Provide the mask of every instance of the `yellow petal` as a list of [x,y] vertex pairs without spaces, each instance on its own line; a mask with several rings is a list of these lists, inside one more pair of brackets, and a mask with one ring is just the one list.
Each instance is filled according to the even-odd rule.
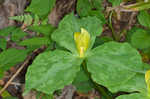
[[150,70],[148,70],[145,75],[145,80],[147,84],[149,79],[150,81]]
[[145,79],[147,86],[148,92],[150,95],[150,70],[148,70],[145,75]]
[[90,34],[83,28],[81,28],[81,33],[79,32],[75,32],[74,34],[74,38],[76,45],[76,47],[78,51],[79,55],[81,58],[85,56],[84,55],[89,46],[90,38]]

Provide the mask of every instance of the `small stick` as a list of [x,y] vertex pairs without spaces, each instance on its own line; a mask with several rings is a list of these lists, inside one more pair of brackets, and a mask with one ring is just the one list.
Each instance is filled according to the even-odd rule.
[[[14,79],[23,69],[29,62],[32,58],[32,55],[29,55],[24,62],[17,71],[9,80],[5,85],[0,91],[0,96],[5,90],[6,89],[7,89],[10,84],[11,84]],[[46,46],[42,46],[42,47],[33,51],[33,55],[34,53],[39,54],[41,52],[42,52],[47,48]],[[40,52],[39,52],[37,51],[41,51]]]
[[17,71],[10,79],[0,91],[0,95],[6,90],[4,89],[8,89],[7,88],[11,83],[13,80],[21,71],[28,62],[30,60],[26,60]]

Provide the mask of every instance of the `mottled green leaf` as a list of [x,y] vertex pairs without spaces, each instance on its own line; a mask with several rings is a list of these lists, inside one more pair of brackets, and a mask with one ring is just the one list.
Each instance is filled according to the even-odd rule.
[[80,69],[80,65],[82,61],[83,60],[76,57],[74,57],[71,53],[64,51],[56,50],[52,52],[46,52],[41,54],[35,59],[33,63],[28,69],[26,76],[26,82],[25,89],[26,89],[25,93],[32,89],[35,89],[39,91],[43,92],[47,94],[52,94],[55,90],[63,88],[66,85],[71,84],[73,80],[76,76],[77,73]]
[[149,32],[143,29],[139,29],[141,28],[137,29],[133,35],[132,34],[131,40],[131,44],[136,48],[141,49],[145,49],[150,47],[150,42],[149,44],[150,40],[150,33],[147,33]]
[[150,13],[149,13],[146,11],[141,11],[138,16],[139,17],[137,17],[140,24],[146,27],[150,28]]
[[99,36],[102,32],[102,26],[103,28],[101,20],[97,19],[97,17],[87,17],[85,18],[81,18],[83,19],[79,20],[80,24],[80,29],[82,27],[86,29],[91,35],[92,36]]
[[74,39],[74,33],[76,32],[80,32],[80,28],[78,23],[77,22],[77,18],[71,14],[72,15],[68,15],[63,19],[62,20],[59,24],[58,30],[57,28],[56,31],[54,31],[52,35],[52,39],[58,43],[59,45],[68,49],[73,52],[76,52],[76,49]]
[[132,91],[136,91],[146,87],[145,85],[143,64],[141,60],[141,57],[137,50],[133,48],[127,43],[108,42],[100,46],[93,49],[90,55],[87,59],[87,63],[88,71],[91,72],[93,80],[99,84],[100,84],[106,87],[111,91],[113,92],[122,91],[127,91],[131,92]]
[[21,62],[23,62],[27,55],[27,52],[24,50],[11,49],[7,49],[9,50],[6,50],[1,53],[0,54],[0,69],[3,68],[1,69],[6,70],[10,68],[10,67],[15,65]]
[[43,0],[45,1],[39,0],[32,0],[30,5],[29,6],[26,10],[27,11],[31,12],[38,15],[38,16],[43,17],[47,15],[48,15],[49,11],[51,11],[51,9],[52,9],[54,5],[56,0]]
[[116,98],[118,99],[148,99],[150,98],[145,95],[146,94],[139,93],[135,93],[133,94],[126,95],[122,95],[118,97]]
[[76,32],[80,32],[82,27],[83,28],[86,29],[90,34],[91,38],[90,47],[91,48],[95,40],[95,38],[96,36],[101,34],[102,30],[102,28],[101,21],[95,17],[88,17],[80,19],[77,19],[73,14],[69,14],[71,15],[68,15],[60,22],[59,27],[52,35],[52,39],[57,42],[60,46],[64,47],[69,50],[73,53],[76,53],[77,52],[74,40],[74,33]]

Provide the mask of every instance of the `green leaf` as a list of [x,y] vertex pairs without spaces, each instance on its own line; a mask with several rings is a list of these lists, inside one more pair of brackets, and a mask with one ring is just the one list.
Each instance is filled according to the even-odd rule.
[[[49,22],[48,16],[46,17],[42,20],[41,25],[48,25],[48,20]],[[51,24],[51,26],[52,26],[52,25]]]
[[15,65],[21,62],[23,62],[27,55],[27,52],[24,50],[11,49],[7,49],[9,50],[6,50],[1,53],[0,54],[0,69],[6,70],[10,68],[10,67]]
[[56,0],[43,0],[45,1],[39,0],[32,0],[30,6],[25,10],[31,12],[35,14],[36,14],[41,17],[46,17],[44,16],[48,15],[49,11],[51,11],[51,9],[52,9],[54,5]]
[[[23,14],[25,15],[13,16],[9,17],[10,20],[15,20],[21,22],[23,22],[23,24],[27,25],[27,26],[32,24],[33,18],[34,17],[30,14]],[[34,19],[34,22],[37,22],[37,19]]]
[[149,70],[150,70],[150,64],[144,63],[143,64],[144,70],[145,72]]
[[32,30],[32,31],[41,33],[47,36],[49,36],[54,30],[56,28],[49,24],[46,24],[46,25],[35,26],[31,26],[27,28],[31,30]]
[[28,34],[24,32],[19,28],[17,28],[12,31],[10,32],[12,32],[11,36],[11,40],[16,41],[16,42],[21,41],[19,40]]
[[77,82],[73,84],[76,88],[76,90],[80,93],[87,93],[93,90],[93,87],[91,82],[87,80],[88,81]]
[[90,2],[93,9],[95,8],[95,9],[100,11],[104,9],[102,4],[103,2],[103,0],[92,0],[94,1],[91,0]]
[[107,36],[102,36],[104,37],[96,37],[96,38],[93,48],[94,48],[107,42],[112,41],[114,40],[112,38]]
[[43,45],[48,45],[50,42],[49,38],[45,37],[34,37],[34,38],[23,40],[25,41],[20,42],[20,45],[27,46],[38,46],[36,45],[40,46]]
[[111,2],[113,7],[118,6],[119,6],[122,1],[123,3],[123,0],[109,0],[107,1]]
[[139,17],[137,17],[140,24],[146,27],[150,28],[150,14],[146,11],[141,11],[138,16]]
[[90,54],[92,55],[88,57],[86,61],[87,61],[87,67],[89,72],[91,72],[93,80],[99,84],[100,84],[108,88],[111,92],[124,91],[130,92],[133,91],[137,91],[141,89],[146,87],[144,74],[143,64],[141,60],[141,57],[137,50],[133,48],[127,43],[108,42],[96,48],[94,48]]
[[92,10],[90,11],[89,12],[89,16],[95,16],[102,21],[102,25],[106,23],[106,21],[105,17],[103,13],[99,13],[101,12],[98,10]]
[[1,30],[0,31],[0,36],[6,37],[10,35],[11,35],[11,40],[18,42],[16,41],[18,41],[26,35],[28,35],[19,28],[12,26],[5,28]]
[[4,73],[3,72],[1,68],[0,70],[0,80],[2,78]]
[[73,83],[74,86],[75,84],[75,88],[76,87],[78,92],[85,93],[87,93],[93,89],[92,83],[90,81],[87,75],[83,69],[82,67],[79,72],[78,73],[78,74],[74,80]]
[[34,45],[36,46],[31,45],[27,45],[29,46],[25,46],[28,48],[26,49],[28,53],[31,53],[35,50],[41,47],[40,45]]
[[102,0],[96,0],[92,1],[86,0],[77,0],[77,11],[79,15],[79,16],[83,17],[88,16],[90,11],[102,11],[103,9],[102,4]]
[[12,96],[3,98],[4,99],[18,99],[15,97],[10,97]]
[[[1,95],[3,98],[4,99],[8,99],[6,98],[11,99],[9,98],[14,99],[16,98],[12,97],[10,97],[12,96],[8,93],[9,92],[5,90]],[[4,87],[0,86],[0,90],[2,90],[2,88]]]
[[0,36],[4,36],[5,37],[9,35],[11,32],[12,34],[12,30],[13,31],[17,28],[13,26],[8,26],[10,27],[7,27],[3,29],[0,30]]
[[139,29],[141,28],[137,29],[133,35],[132,34],[131,40],[131,44],[136,48],[141,49],[145,49],[150,47],[150,43],[149,45],[150,39],[150,33],[147,33],[149,32],[143,29]]
[[80,59],[74,56],[70,53],[65,51],[57,50],[56,50],[52,52],[46,52],[41,54],[35,59],[33,63],[28,69],[26,76],[26,82],[25,89],[26,89],[25,93],[32,89],[35,89],[39,91],[43,92],[47,94],[51,94],[56,90],[63,88],[66,85],[71,84],[73,80],[76,76],[77,73],[80,69],[80,65],[82,61],[82,59]]
[[150,48],[145,48],[147,49],[143,49],[142,52],[143,54],[147,55],[148,58],[150,58]]
[[80,17],[95,16],[101,20],[102,20],[102,24],[105,24],[106,21],[103,13],[102,12],[103,9],[102,4],[102,0],[77,0],[77,12]]
[[0,48],[4,49],[2,50],[6,49],[7,42],[4,38],[0,38]]
[[91,36],[95,36],[93,37],[101,35],[102,31],[102,24],[101,20],[100,20],[96,17],[87,17],[85,18],[81,18],[83,19],[79,20],[80,24],[80,29],[82,27],[86,29],[91,35]]
[[131,43],[131,39],[132,35],[136,32],[136,30],[140,29],[137,27],[132,27],[127,33],[126,37],[126,41],[130,43]]
[[72,52],[76,52],[76,49],[74,39],[74,33],[76,32],[80,32],[79,22],[78,24],[77,19],[74,15],[73,17],[73,14],[69,14],[71,15],[68,15],[63,19],[62,20],[59,24],[59,25],[58,29],[55,30],[52,35],[52,39],[57,42],[60,46],[64,47]]
[[76,32],[80,32],[82,27],[83,28],[85,29],[90,33],[91,39],[90,46],[89,50],[91,48],[95,40],[95,37],[101,34],[102,30],[102,28],[101,21],[95,17],[88,17],[80,19],[77,19],[73,14],[69,14],[71,15],[68,15],[60,22],[59,27],[52,35],[52,39],[57,42],[60,46],[64,47],[69,50],[73,53],[77,53],[77,52],[74,39],[74,33]]
[[145,95],[146,94],[139,93],[135,93],[133,94],[126,95],[122,95],[118,97],[116,98],[118,99],[148,99],[150,98]]
[[79,15],[79,16],[83,17],[88,16],[89,11],[92,9],[91,5],[89,1],[90,0],[77,0],[77,11]]

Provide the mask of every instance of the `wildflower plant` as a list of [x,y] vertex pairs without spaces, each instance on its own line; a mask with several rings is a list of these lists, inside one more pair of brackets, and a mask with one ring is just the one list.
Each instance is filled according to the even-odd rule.
[[[52,39],[60,46],[64,49],[57,49],[53,51],[48,51],[41,54],[36,58],[32,64],[28,69],[26,76],[25,94],[32,89],[43,92],[47,94],[51,94],[55,91],[62,88],[66,85],[72,84],[72,83],[77,76],[79,71],[80,71],[82,66],[87,67],[84,70],[90,74],[90,78],[96,83],[100,85],[105,86],[110,92],[115,93],[120,91],[127,92],[140,92],[129,95],[123,95],[118,97],[117,99],[147,99],[148,94],[142,94],[147,91],[146,81],[147,83],[150,80],[145,80],[145,71],[144,66],[141,60],[141,57],[137,50],[133,48],[130,44],[126,43],[120,43],[112,41],[98,46],[93,48],[94,43],[97,36],[101,35],[102,31],[102,24],[101,20],[100,20],[95,17],[88,17],[80,19],[76,17],[72,14],[65,16],[60,23],[58,29],[56,29],[52,35]],[[150,78],[147,75],[146,78]]]

